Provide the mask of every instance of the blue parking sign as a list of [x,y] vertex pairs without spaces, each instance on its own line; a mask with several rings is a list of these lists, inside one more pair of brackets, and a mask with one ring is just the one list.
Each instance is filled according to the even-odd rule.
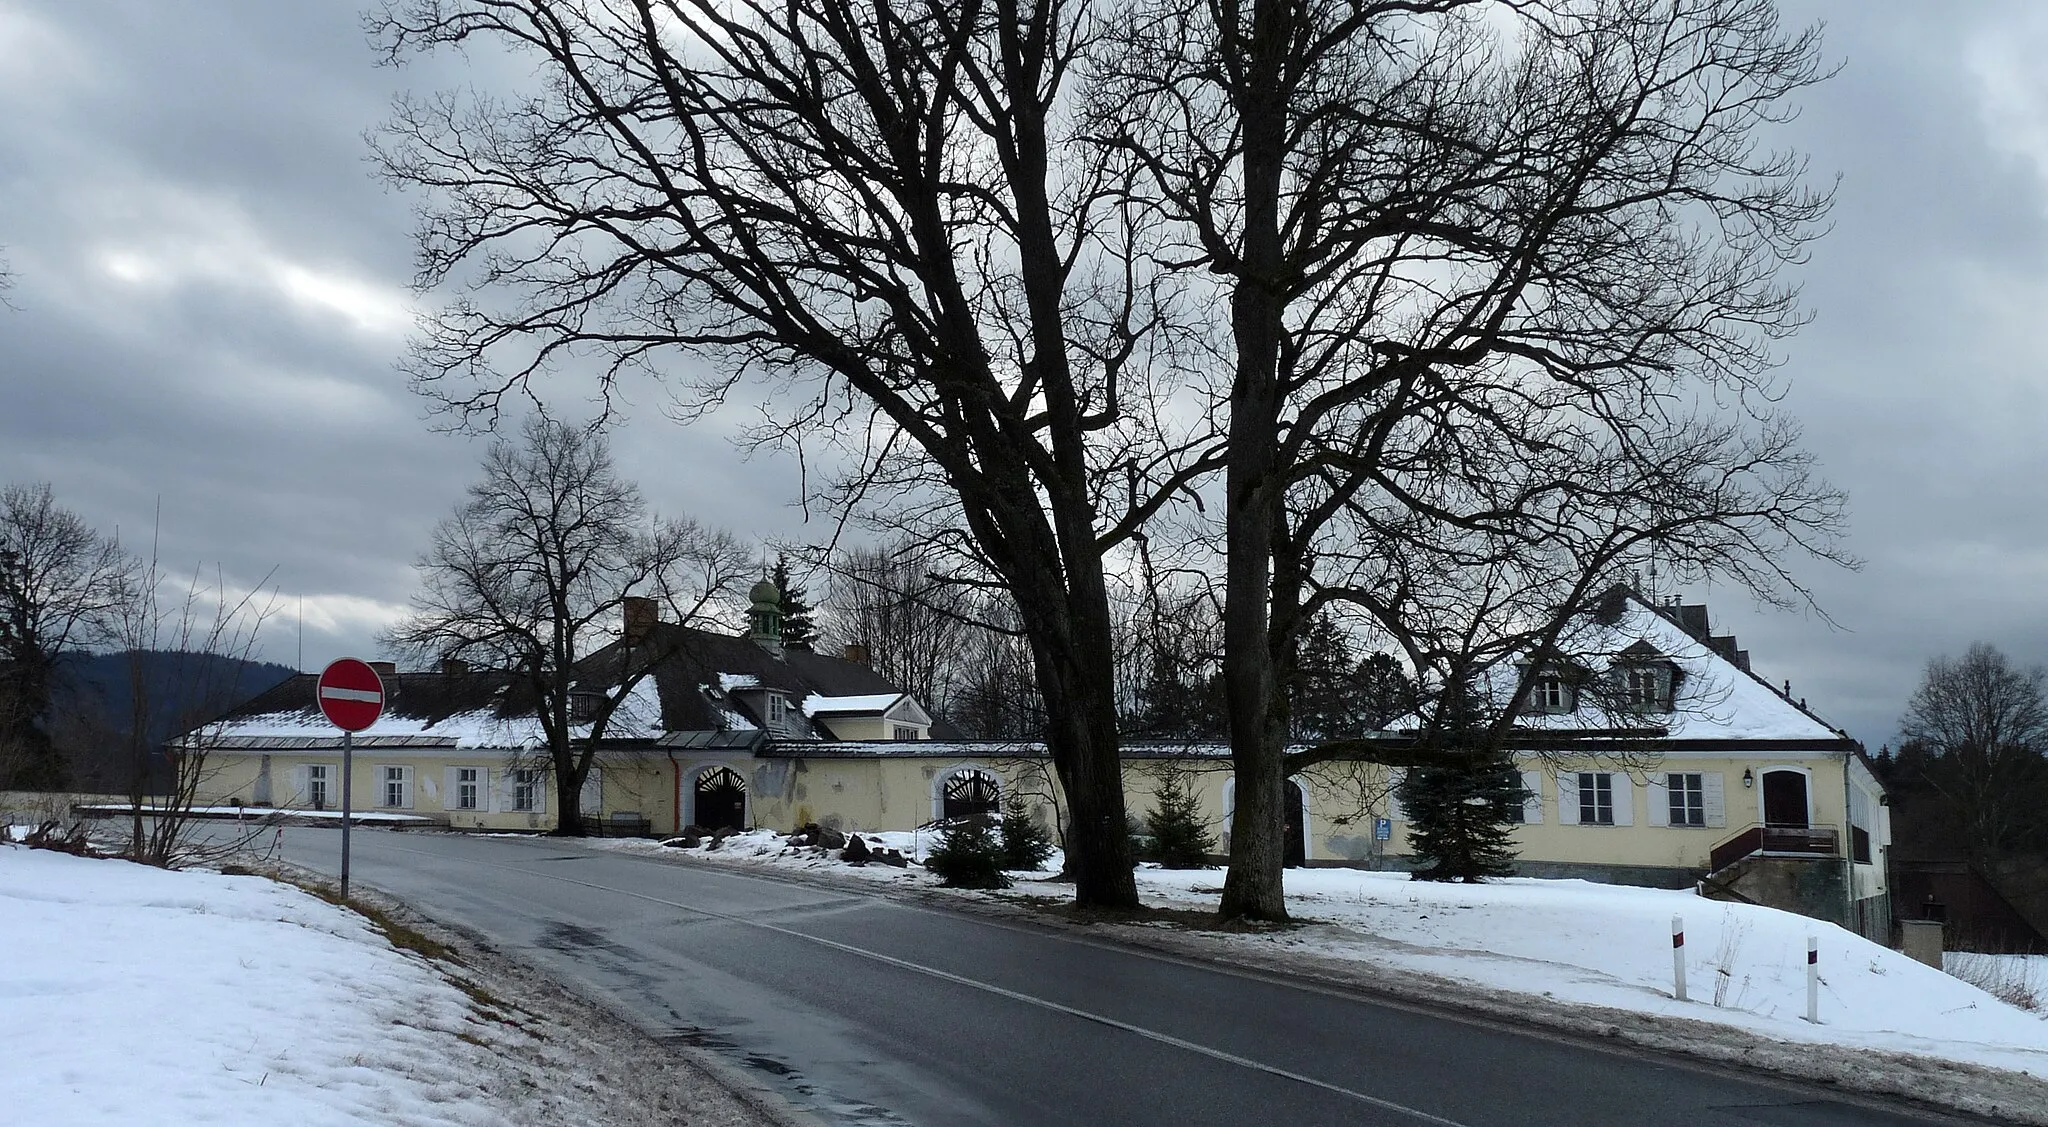
[[1374,828],[1374,839],[1378,841],[1389,841],[1391,836],[1391,820],[1387,818],[1376,818]]

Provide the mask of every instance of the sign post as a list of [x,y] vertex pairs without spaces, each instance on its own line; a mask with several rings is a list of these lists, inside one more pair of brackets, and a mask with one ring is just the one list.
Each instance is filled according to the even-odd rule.
[[352,658],[342,658],[327,666],[317,682],[317,702],[325,718],[342,731],[342,840],[340,882],[341,901],[346,904],[349,894],[350,862],[350,838],[352,815],[353,734],[374,724],[380,715],[384,700],[383,683],[376,671],[366,663]]

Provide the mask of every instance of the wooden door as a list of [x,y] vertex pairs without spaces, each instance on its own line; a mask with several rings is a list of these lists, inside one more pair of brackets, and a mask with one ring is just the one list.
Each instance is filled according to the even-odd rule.
[[1807,828],[1809,824],[1807,778],[1803,772],[1784,770],[1766,771],[1762,777],[1764,820],[1767,827]]

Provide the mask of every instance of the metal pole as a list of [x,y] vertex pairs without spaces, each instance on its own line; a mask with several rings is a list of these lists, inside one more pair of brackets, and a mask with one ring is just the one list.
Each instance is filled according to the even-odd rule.
[[1809,936],[1807,948],[1807,1008],[1806,1019],[1811,1023],[1818,1024],[1818,1005],[1817,938]]
[[1675,990],[1675,998],[1681,1002],[1688,1001],[1684,952],[1684,934],[1682,917],[1674,915],[1672,919],[1672,944]]
[[344,730],[342,743],[343,755],[343,776],[341,782],[342,806],[342,835],[340,885],[341,901],[346,905],[349,895],[350,860],[350,829],[352,817],[352,732]]

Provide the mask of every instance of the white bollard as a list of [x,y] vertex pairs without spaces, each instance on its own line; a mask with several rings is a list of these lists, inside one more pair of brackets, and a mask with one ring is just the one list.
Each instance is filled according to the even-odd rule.
[[1672,945],[1675,989],[1674,996],[1678,1001],[1688,1001],[1684,955],[1684,934],[1682,917],[1674,915],[1672,919]]
[[1811,1023],[1818,1024],[1818,973],[1817,969],[1818,947],[1816,938],[1809,935],[1807,949],[1807,1008],[1806,1019]]

